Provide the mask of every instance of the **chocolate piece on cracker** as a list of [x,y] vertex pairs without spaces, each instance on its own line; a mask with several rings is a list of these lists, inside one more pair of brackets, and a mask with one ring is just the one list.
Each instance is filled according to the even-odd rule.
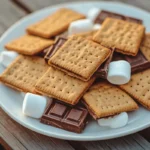
[[98,15],[96,19],[95,18],[95,23],[97,23],[102,24],[106,18],[114,18],[124,20],[131,22],[136,22],[134,23],[142,24],[142,20],[135,18],[127,16],[112,12],[104,10],[102,10]]
[[142,72],[132,75],[130,82],[124,85],[121,85],[120,88],[127,92],[129,94],[134,98],[140,103],[147,108],[150,109],[150,69],[149,69],[147,70],[146,70]]
[[41,118],[41,122],[46,124],[50,125],[67,130],[72,132],[81,133],[84,128],[86,125],[87,121],[88,113],[87,109],[82,106],[75,105],[74,107],[66,106],[68,105],[64,104],[58,102],[54,99],[52,103],[48,106],[45,112]]
[[62,47],[58,49],[56,53],[50,58],[49,63],[51,65],[56,68],[61,70],[72,76],[80,79],[84,81],[88,81],[101,64],[108,58],[111,52],[111,50],[104,47],[94,42],[87,39],[85,39],[79,36],[72,36],[72,37],[68,39]]
[[60,34],[66,31],[71,22],[76,20],[85,18],[85,16],[73,10],[66,8],[61,8],[54,13],[42,20],[32,25],[31,25],[27,28],[27,32],[34,35],[46,38],[49,38]]
[[67,40],[67,39],[60,37],[58,37],[55,42],[49,49],[44,57],[45,61],[48,63],[49,60],[55,53]]
[[34,57],[19,55],[13,62],[0,76],[0,81],[9,86],[17,90],[24,92],[28,92],[35,93],[35,85],[38,80],[47,70],[49,66],[48,66],[42,58],[35,56]]
[[97,32],[93,38],[93,40],[104,46],[108,47],[109,48],[116,48],[116,51],[124,54],[129,55],[136,56],[138,52],[144,35],[145,29],[143,25],[138,24],[125,21],[117,19],[109,18],[107,18],[102,25],[102,26],[98,32]]
[[67,75],[66,73],[62,72],[51,67],[49,69],[39,80],[36,86],[36,90],[37,92],[47,96],[53,97],[57,99],[72,105],[75,105],[80,99],[86,91],[91,85],[94,82],[95,78],[93,78],[87,82],[85,82]]
[[140,50],[136,56],[131,56],[125,55],[118,53],[113,50],[112,51],[112,52],[109,58],[108,60],[107,58],[107,61],[103,63],[95,73],[96,76],[99,77],[106,79],[107,79],[108,68],[109,64],[113,61],[124,60],[129,62],[131,66],[131,73],[136,73],[150,68],[150,61],[145,57],[150,57],[150,55],[145,50],[145,56],[143,55],[141,51]]
[[19,37],[19,38],[12,41],[5,45],[5,48],[9,50],[15,51],[21,54],[29,55],[33,55],[37,54],[54,43],[54,41],[52,40],[45,39],[38,37],[30,35],[25,35],[21,37]]
[[117,114],[122,112],[126,112],[135,110],[139,107],[138,106],[130,96],[116,86],[110,84],[105,82],[101,82],[91,87],[88,92],[87,91],[83,97],[84,100],[83,101],[93,118],[96,119],[104,117],[106,117]]

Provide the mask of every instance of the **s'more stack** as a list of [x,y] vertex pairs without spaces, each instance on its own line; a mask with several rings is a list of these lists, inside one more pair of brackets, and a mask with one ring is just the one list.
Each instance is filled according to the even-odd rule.
[[132,111],[137,111],[140,104],[150,110],[150,34],[145,32],[145,28],[141,19],[139,19],[95,8],[90,9],[87,15],[81,13],[67,8],[60,8],[48,16],[30,25],[26,29],[26,34],[5,44],[6,51],[2,52],[0,56],[1,63],[5,68],[4,72],[0,75],[0,80],[3,84],[21,92],[25,93],[22,109],[22,113],[29,117],[40,119],[40,122],[49,125],[73,132],[80,133],[84,130],[85,126],[87,125],[91,116],[102,127],[119,128],[128,124],[128,113]]

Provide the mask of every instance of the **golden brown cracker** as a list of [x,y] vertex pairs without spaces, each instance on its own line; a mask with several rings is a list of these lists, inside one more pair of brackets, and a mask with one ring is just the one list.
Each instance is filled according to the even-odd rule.
[[23,36],[18,38],[10,42],[5,45],[5,48],[9,50],[15,51],[21,54],[30,55],[34,55],[40,52],[54,43],[54,41],[52,40],[45,39],[38,37],[30,35],[25,35]]
[[19,55],[13,62],[0,76],[0,81],[7,85],[8,86],[20,91],[27,92],[35,93],[35,85],[38,80],[47,70],[49,66],[45,63],[44,59],[43,59],[39,57],[34,56],[34,57]]
[[99,43],[104,46],[108,47],[109,48],[116,48],[116,52],[117,51],[124,54],[131,55],[135,56],[137,54],[144,35],[145,29],[146,28],[142,25],[134,23],[121,20],[112,18],[107,18],[102,25],[102,26],[98,32],[97,32],[93,38],[93,40]]
[[106,117],[117,114],[122,112],[126,112],[135,110],[139,107],[138,106],[130,96],[116,86],[113,85],[105,82],[101,82],[91,87],[88,92],[85,93],[83,97],[84,100],[83,100],[89,111],[94,118],[95,119]]
[[149,47],[141,46],[140,49],[141,51],[148,61],[150,61],[150,48]]
[[61,8],[54,13],[42,20],[32,25],[31,25],[27,28],[27,32],[34,35],[46,38],[49,38],[57,35],[62,33],[62,32],[66,31],[70,24],[72,22],[76,20],[85,18],[85,16],[73,10],[66,8]]
[[46,73],[41,77],[36,85],[36,90],[37,92],[42,94],[48,96],[52,97],[57,98],[57,99],[72,105],[75,105],[80,99],[86,91],[91,85],[94,82],[95,78],[93,78],[87,82],[82,81],[67,75],[65,73],[55,69],[52,67],[50,67]]
[[132,75],[130,82],[124,85],[121,85],[120,88],[124,90],[134,98],[140,103],[147,108],[150,109],[150,69],[146,70],[142,72]]
[[143,40],[141,45],[145,47],[149,47],[150,49],[150,33],[146,33]]
[[80,79],[85,81],[89,80],[94,73],[99,67],[109,56],[111,52],[111,50],[100,45],[94,42],[87,39],[83,38],[79,36],[73,36],[67,40],[60,49],[58,49],[56,53],[50,58],[49,63],[51,65],[63,71],[64,71],[70,75],[74,76]]
[[81,36],[83,38],[92,39],[92,37],[96,34],[98,30],[95,30],[91,31],[82,33],[78,33],[71,36]]

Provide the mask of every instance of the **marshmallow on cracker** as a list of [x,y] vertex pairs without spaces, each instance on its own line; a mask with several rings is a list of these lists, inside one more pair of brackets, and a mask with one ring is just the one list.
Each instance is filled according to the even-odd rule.
[[94,24],[93,29],[94,30],[99,30],[101,26],[100,24]]
[[3,51],[2,53],[1,51],[0,58],[0,62],[4,67],[8,67],[12,62],[18,55],[18,53],[11,51]]
[[23,103],[22,110],[23,114],[30,117],[35,118],[41,118],[41,117],[43,114],[45,110],[47,104],[47,100],[46,97],[30,93],[27,93],[25,96]]
[[87,19],[80,19],[82,20],[78,20],[71,23],[68,30],[68,34],[71,35],[81,33],[88,32],[93,30],[93,24],[91,20]]
[[112,117],[111,117],[106,118],[98,119],[98,123],[101,127],[102,126],[113,128],[119,128],[125,126],[128,122],[128,114],[125,112],[123,112],[119,114]]
[[118,85],[125,84],[129,82],[131,77],[131,66],[129,62],[122,60],[118,60],[120,61],[114,61],[109,64],[108,71],[107,79],[110,83]]
[[88,11],[87,18],[94,22],[96,18],[100,12],[101,10],[98,8],[94,8],[96,7],[92,8]]

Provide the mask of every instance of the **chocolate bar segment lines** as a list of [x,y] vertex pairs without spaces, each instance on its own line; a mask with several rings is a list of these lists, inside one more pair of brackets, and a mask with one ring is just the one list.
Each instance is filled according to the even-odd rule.
[[43,115],[41,119],[41,122],[47,124],[60,128],[70,131],[78,133],[82,133],[81,132],[84,128],[87,122],[87,120],[88,112],[86,108],[80,106],[76,106],[72,108],[72,107],[66,105],[55,101],[54,99],[53,102],[53,103],[48,106],[47,109]]

